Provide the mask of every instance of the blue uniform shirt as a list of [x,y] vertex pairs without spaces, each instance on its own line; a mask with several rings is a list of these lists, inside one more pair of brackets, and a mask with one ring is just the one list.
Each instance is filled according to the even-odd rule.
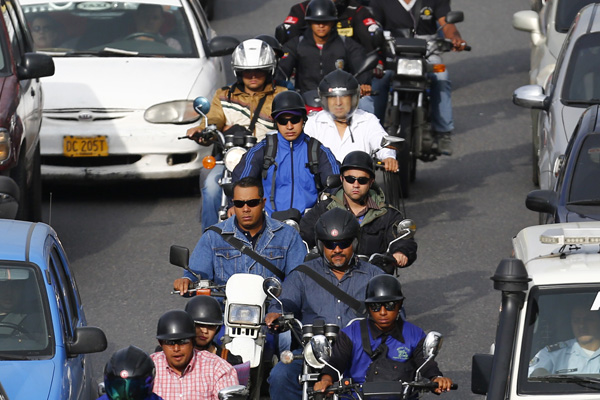
[[573,374],[600,373],[600,349],[596,350],[591,356],[577,343],[576,339],[573,339],[547,346],[538,352],[534,358],[530,361],[529,370],[529,377],[535,371],[539,369],[543,369],[549,372],[542,374]]

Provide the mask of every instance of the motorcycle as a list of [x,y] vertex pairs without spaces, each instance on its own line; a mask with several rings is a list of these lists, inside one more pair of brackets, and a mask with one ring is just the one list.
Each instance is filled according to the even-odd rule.
[[[260,396],[262,383],[268,374],[268,367],[273,361],[274,349],[267,340],[267,330],[264,319],[270,299],[275,299],[281,294],[282,286],[280,281],[273,277],[265,278],[259,275],[244,273],[238,273],[231,276],[225,285],[215,285],[212,281],[202,279],[189,268],[189,249],[174,244],[170,250],[170,263],[186,270],[199,280],[190,284],[188,291],[184,296],[207,295],[224,298],[224,322],[225,330],[222,340],[225,349],[231,353],[242,357],[243,361],[250,363],[250,377],[249,388],[242,386],[242,390],[249,399],[258,400]],[[180,291],[172,291],[173,295]]]
[[197,141],[213,141],[219,154],[221,155],[220,160],[218,160],[212,155],[204,157],[202,163],[204,168],[209,170],[213,169],[216,165],[224,165],[223,173],[218,182],[222,189],[221,204],[218,213],[220,221],[227,219],[228,202],[228,198],[233,197],[233,191],[232,172],[246,152],[257,143],[257,138],[246,132],[242,132],[238,131],[233,134],[224,134],[217,129],[215,125],[209,125],[207,115],[210,109],[210,102],[204,97],[197,97],[193,103],[193,108],[204,120],[206,128],[202,132],[198,132],[192,136],[185,136],[177,138],[179,139],[189,139]]
[[[435,390],[438,386],[437,382],[432,382],[428,379],[422,377],[421,372],[425,365],[434,360],[439,353],[442,343],[442,334],[432,331],[427,334],[423,344],[423,354],[427,357],[422,365],[417,368],[414,380],[409,382],[399,381],[383,381],[359,383],[354,383],[351,378],[344,378],[342,374],[327,362],[331,355],[331,345],[326,341],[315,338],[311,339],[310,345],[317,360],[333,369],[338,374],[338,383],[331,385],[323,392],[316,392],[312,389],[307,390],[309,399],[314,399],[318,400],[322,399],[325,393],[332,394],[334,399],[344,396],[349,396],[351,399],[353,393],[360,400],[372,397],[383,398],[393,398],[401,400],[418,400],[423,392]],[[459,385],[453,384],[451,389],[456,390]]]
[[[390,135],[404,138],[405,141],[397,156],[400,165],[394,186],[398,186],[403,197],[408,197],[410,192],[409,185],[416,177],[416,165],[417,159],[427,162],[434,161],[439,154],[431,129],[430,104],[431,73],[445,71],[445,64],[431,64],[427,62],[429,57],[451,51],[453,47],[452,41],[436,35],[428,40],[412,37],[410,30],[399,30],[394,32],[384,31],[387,46],[386,69],[395,71],[392,78],[385,117],[384,127]],[[446,17],[447,24],[455,24],[463,21],[464,17],[463,13],[459,11],[450,11]],[[470,52],[470,46],[466,46],[465,50]],[[440,26],[438,32],[444,27]]]

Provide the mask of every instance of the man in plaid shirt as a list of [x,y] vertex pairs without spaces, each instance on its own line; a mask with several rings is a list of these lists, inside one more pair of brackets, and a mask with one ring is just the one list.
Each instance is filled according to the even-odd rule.
[[193,319],[188,313],[182,310],[171,310],[162,315],[159,320],[157,330],[157,339],[164,350],[150,355],[156,366],[156,375],[154,387],[154,392],[165,400],[218,400],[218,393],[221,389],[238,384],[238,378],[235,369],[228,363],[217,355],[208,352],[194,349],[193,339],[195,335],[195,328]]

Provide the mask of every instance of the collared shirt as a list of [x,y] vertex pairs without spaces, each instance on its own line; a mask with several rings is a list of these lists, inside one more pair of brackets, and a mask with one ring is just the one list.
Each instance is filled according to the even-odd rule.
[[[312,324],[315,319],[324,319],[325,323],[334,324],[344,328],[351,320],[363,316],[358,315],[346,304],[318,284],[311,278],[302,272],[295,270],[284,280],[281,298],[284,312],[293,312],[296,318],[304,324]],[[384,273],[381,269],[373,265],[360,261],[348,269],[341,279],[337,278],[325,262],[323,256],[305,263],[308,267],[313,269],[339,288],[358,301],[364,301],[368,281],[373,277]],[[272,302],[269,308],[269,312],[282,312],[278,303]]]
[[181,376],[169,366],[164,352],[158,352],[150,355],[156,366],[156,374],[154,386],[154,392],[166,400],[218,400],[218,392],[222,389],[231,386],[238,385],[238,378],[235,369],[228,363],[217,355],[204,351],[194,350],[194,355]]
[[239,224],[236,217],[234,221],[235,224],[237,229],[245,236],[248,241],[252,243],[252,248],[254,248],[258,239],[263,232],[264,232],[266,225],[265,221],[263,219],[263,223],[260,230],[254,235],[253,235],[248,231],[244,230]]
[[590,355],[581,347],[575,338],[567,341],[561,342],[545,347],[537,353],[535,357],[530,361],[529,368],[529,375],[539,369],[544,369],[550,374],[581,374],[592,373],[596,374],[600,372],[600,348]]
[[[340,137],[337,127],[331,115],[327,112],[323,110],[308,118],[307,122],[304,128],[305,133],[319,140],[322,144],[330,149],[338,161],[342,162],[345,156],[352,151],[363,151],[371,154],[372,151],[380,148],[383,137],[386,133],[376,116],[363,110],[357,109],[352,116],[350,126],[346,127],[343,137]],[[385,148],[380,150],[376,153],[377,158],[382,160],[388,158],[395,158],[396,154],[395,150]]]
[[[367,198],[365,202],[365,206],[359,213],[355,214],[354,214],[357,219],[359,223],[362,223],[364,216],[368,213],[369,209],[380,210],[380,208],[371,196],[367,196]],[[350,207],[347,199],[346,196],[343,196],[344,207],[345,206],[347,210],[353,213]]]

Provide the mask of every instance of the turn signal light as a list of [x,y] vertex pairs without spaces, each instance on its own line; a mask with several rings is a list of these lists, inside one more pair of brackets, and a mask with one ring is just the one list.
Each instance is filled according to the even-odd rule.
[[434,73],[438,73],[445,72],[446,68],[445,64],[434,64],[433,67],[433,71]]
[[211,289],[205,288],[203,289],[197,289],[196,291],[196,295],[203,295],[210,296],[211,294]]
[[216,163],[216,159],[212,156],[207,156],[203,158],[202,163],[204,168],[207,169],[212,169],[215,167]]

